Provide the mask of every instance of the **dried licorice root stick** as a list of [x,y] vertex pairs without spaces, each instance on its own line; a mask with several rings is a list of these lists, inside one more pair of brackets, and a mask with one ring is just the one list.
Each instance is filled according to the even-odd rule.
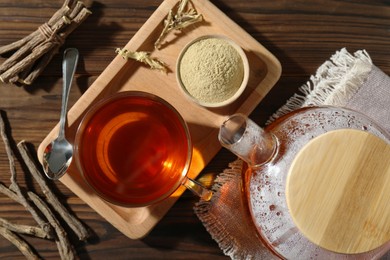
[[0,226],[9,230],[16,233],[30,235],[30,236],[34,236],[40,238],[46,239],[47,238],[47,234],[42,228],[33,226],[24,225],[16,224],[12,223],[7,220],[3,218],[0,218]]
[[63,228],[50,209],[46,204],[39,196],[32,192],[28,192],[28,196],[41,211],[44,216],[49,220],[55,231],[57,235],[57,236],[56,240],[58,249],[61,257],[61,259],[68,260],[76,259],[76,255],[73,247],[71,243],[69,242],[66,231]]
[[12,56],[7,59],[4,63],[0,65],[0,80],[5,83],[18,83],[26,85],[30,85],[42,72],[52,58],[58,51],[59,47],[63,45],[66,37],[82,23],[91,13],[84,5],[81,1],[65,0],[64,4],[52,17],[48,22],[43,24],[34,32],[27,36],[23,39],[0,48],[0,54],[15,50]]
[[14,233],[12,231],[5,229],[7,228],[0,227],[0,234],[5,238],[15,245],[20,251],[28,259],[41,259],[38,255],[34,253],[34,252],[28,244],[22,239]]
[[[46,38],[49,39],[50,46],[42,52],[39,56],[35,54],[31,57],[30,53],[30,59],[34,58],[34,61],[27,62],[33,64],[32,69],[22,68],[20,75],[16,77],[12,77],[12,75],[16,74],[17,66],[15,65],[9,73],[9,75],[5,74],[2,74],[1,77],[3,80],[7,80],[12,83],[18,82],[25,85],[31,85],[36,78],[41,74],[53,57],[58,51],[63,44],[68,35],[76,29],[91,13],[85,6],[81,1],[77,1],[74,7],[71,7],[70,12],[66,17],[66,19],[61,21],[52,28],[47,28],[46,33]],[[32,52],[36,52],[40,49],[38,45]],[[24,57],[23,64],[28,60],[28,57]],[[60,26],[57,30],[54,28]],[[19,66],[23,66],[20,63]],[[65,27],[62,29],[63,25]],[[57,33],[59,32],[61,28],[61,32]]]
[[6,133],[4,120],[2,111],[0,111],[0,134],[3,140],[8,158],[10,167],[11,175],[11,182],[10,189],[14,191],[18,195],[23,206],[30,212],[33,217],[37,222],[42,229],[51,234],[52,228],[50,224],[43,220],[34,207],[30,203],[21,191],[21,190],[16,180],[16,174],[14,158],[13,154],[8,137]]
[[[1,47],[0,48],[0,55],[13,51],[22,47],[26,45],[31,39],[37,37],[40,33],[38,29],[27,36],[20,40]],[[49,26],[53,26],[59,19],[62,19],[62,17],[70,12],[70,7],[68,7],[72,5],[73,0],[65,0],[61,8],[57,10],[49,20],[47,23]]]
[[[0,192],[16,202],[22,205],[23,205],[23,201],[22,200],[15,192],[11,190],[7,187],[4,184],[0,183]],[[39,231],[38,233],[41,233],[44,238],[51,239],[53,239],[54,238],[52,234],[53,233],[48,233],[48,231],[41,228],[39,228],[43,231]],[[26,232],[21,232],[14,230],[16,232],[20,233],[24,233]],[[36,237],[36,234],[29,234],[31,235],[35,235]],[[30,193],[32,193],[31,191]],[[51,225],[50,227],[52,227]],[[39,210],[39,207],[38,208]]]
[[0,79],[1,81],[6,83],[14,81],[17,79],[19,80],[18,74],[23,72],[26,68],[31,68],[32,63],[33,64],[46,53],[52,49],[55,44],[54,44],[50,42],[45,42],[35,47],[31,53],[20,61],[13,65],[11,68],[0,75]]
[[[22,39],[12,43],[0,47],[0,55],[16,50],[23,47],[24,46],[32,40],[33,38],[38,39],[38,37],[40,33],[38,29]],[[69,12],[68,1],[66,1],[60,9],[56,12],[54,14],[50,19],[48,22],[48,25],[51,26],[55,24],[59,19],[63,19],[61,17],[68,12]],[[24,55],[24,54],[20,49],[18,55]],[[30,46],[26,46],[31,48],[35,46],[30,44]]]
[[[14,192],[7,187],[0,183],[0,192],[16,202],[22,205],[23,205],[22,199]],[[41,226],[40,228],[44,237],[45,238],[49,239],[53,239],[54,238],[51,232],[51,227],[50,225],[50,230],[44,230]],[[23,232],[18,232],[21,233]],[[40,231],[39,233],[41,233]]]
[[[7,70],[14,66],[17,62],[21,60],[31,52],[33,48],[35,48],[38,44],[42,43],[45,39],[43,35],[39,29],[38,29],[23,39],[5,46],[0,47],[0,55],[11,51],[16,50],[15,53],[0,66],[0,72],[2,73]],[[57,11],[47,23],[48,27],[52,27],[59,23],[63,24],[62,16],[69,14],[70,8],[66,5],[67,3],[66,1],[65,4]]]
[[[62,45],[55,45],[50,51],[43,55],[40,59],[35,62],[34,67],[30,72],[30,69],[26,75],[28,76],[21,76],[16,80],[20,83],[26,85],[31,85],[36,78],[41,74],[61,46]],[[64,39],[80,25],[91,13],[87,8],[83,7],[72,20],[72,23],[67,27],[65,32],[61,32],[59,35],[60,38]],[[75,8],[75,11],[79,9],[77,6],[82,6],[82,2],[78,2]],[[11,78],[10,81],[12,84]]]
[[1,182],[0,185],[0,193],[1,193],[5,195],[11,199],[17,202],[22,205],[23,205],[22,199],[13,191],[11,190],[3,184]]
[[57,197],[48,186],[44,177],[37,167],[29,152],[25,141],[23,140],[17,144],[18,149],[24,161],[30,172],[39,185],[45,196],[48,202],[53,208],[65,221],[69,226],[76,234],[80,240],[86,240],[90,235],[88,231],[81,222],[66,209],[60,202]]
[[63,39],[57,36],[57,32],[62,29],[66,27],[70,22],[68,18],[64,19],[59,19],[56,24],[53,25],[53,28],[46,23],[38,28],[39,34],[33,38],[17,51],[0,66],[0,73],[1,71],[0,80],[3,82],[8,83],[12,79],[17,79],[19,73],[23,73],[26,68],[31,68],[34,63],[42,56],[46,53],[50,51],[55,46],[63,44]]

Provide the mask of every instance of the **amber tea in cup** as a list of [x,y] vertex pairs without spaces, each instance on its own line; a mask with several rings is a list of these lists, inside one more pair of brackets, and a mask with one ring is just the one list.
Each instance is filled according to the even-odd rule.
[[116,94],[98,103],[89,110],[82,121],[77,132],[75,144],[76,152],[76,159],[79,169],[87,183],[104,199],[115,204],[130,206],[141,206],[153,204],[168,197],[183,183],[189,168],[192,152],[192,148],[188,128],[180,115],[172,106],[162,99],[152,94],[135,91],[129,91]]

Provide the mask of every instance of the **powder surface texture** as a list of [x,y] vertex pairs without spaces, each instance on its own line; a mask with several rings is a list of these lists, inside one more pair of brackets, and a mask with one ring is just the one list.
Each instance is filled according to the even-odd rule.
[[226,40],[218,38],[206,38],[192,44],[185,52],[182,57],[179,72],[183,83],[188,93],[196,99],[202,102],[209,103],[216,103],[224,101],[232,97],[241,85],[244,75],[244,69],[243,62],[237,50]]

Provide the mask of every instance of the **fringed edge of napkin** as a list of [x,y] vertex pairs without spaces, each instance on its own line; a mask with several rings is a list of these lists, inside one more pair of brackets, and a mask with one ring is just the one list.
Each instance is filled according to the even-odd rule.
[[[311,76],[309,81],[299,88],[299,92],[295,94],[280,108],[270,117],[267,124],[273,121],[277,118],[287,113],[306,106],[326,105],[343,106],[351,97],[357,93],[370,74],[373,64],[369,54],[364,50],[360,50],[352,54],[344,48],[335,53],[331,58],[320,66],[317,70],[316,74]],[[202,200],[195,204],[194,211],[212,237],[218,244],[224,254],[234,259],[244,259],[251,258],[251,255],[245,253],[240,251],[238,242],[232,237],[218,218],[209,212],[214,201],[219,200],[221,195],[221,188],[228,182],[240,174],[243,164],[242,160],[237,160],[229,164],[229,168],[225,169],[216,179],[212,189],[214,192],[211,202]]]
[[344,106],[347,101],[350,100],[353,95],[356,94],[367,78],[372,69],[373,63],[368,53],[364,50],[357,51],[353,54],[350,53],[344,48],[335,53],[331,58],[320,66],[317,70],[316,74],[311,76],[309,81],[299,88],[299,92],[295,94],[280,108],[270,118],[267,123],[274,121],[277,118],[287,113],[302,107],[322,105]]
[[213,185],[212,190],[214,193],[210,201],[201,200],[195,204],[194,208],[194,212],[202,222],[206,229],[211,235],[213,239],[217,242],[219,246],[225,255],[229,256],[234,259],[245,259],[248,257],[237,249],[239,248],[238,244],[225,228],[218,218],[211,214],[210,213],[211,202],[215,201],[220,199],[221,193],[221,187],[226,183],[240,175],[242,170],[243,165],[243,161],[239,159],[235,161],[230,163],[227,169],[217,176]]

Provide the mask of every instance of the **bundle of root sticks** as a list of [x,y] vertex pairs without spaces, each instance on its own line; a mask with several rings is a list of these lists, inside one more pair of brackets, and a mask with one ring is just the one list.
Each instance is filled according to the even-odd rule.
[[77,28],[91,13],[84,5],[81,1],[65,0],[63,6],[51,17],[49,21],[41,25],[37,30],[20,40],[5,46],[0,47],[0,55],[8,54],[14,52],[4,63],[0,65],[0,80],[5,83],[12,83],[22,85],[31,85],[36,78],[40,75],[56,53],[63,44],[67,36]]
[[55,241],[61,258],[66,260],[77,259],[77,255],[65,229],[61,224],[59,216],[81,241],[87,240],[90,235],[89,231],[82,223],[82,222],[73,215],[63,206],[54,193],[47,184],[44,176],[37,166],[34,159],[31,155],[25,141],[22,141],[17,144],[17,150],[29,172],[42,190],[43,196],[32,191],[21,188],[17,181],[17,175],[14,158],[14,155],[6,129],[5,124],[5,113],[0,110],[0,134],[4,143],[10,167],[10,183],[9,187],[0,182],[0,193],[1,193],[17,203],[21,204],[32,216],[38,225],[34,226],[24,225],[13,223],[0,217],[0,235],[7,239],[16,246],[27,259],[41,259],[34,249],[23,239],[21,235],[27,235]]

